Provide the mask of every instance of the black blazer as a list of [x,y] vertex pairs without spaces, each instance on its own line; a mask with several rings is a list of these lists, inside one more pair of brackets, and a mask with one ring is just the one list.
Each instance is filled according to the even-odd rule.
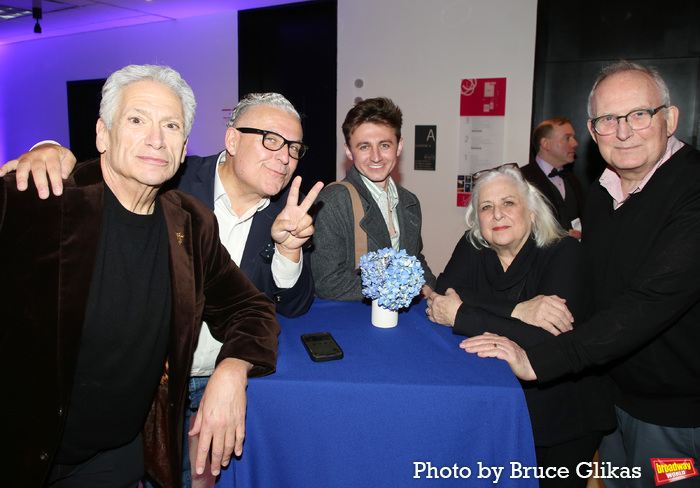
[[[534,159],[530,163],[520,168],[524,177],[539,190],[542,192],[551,203],[555,213],[555,216],[564,229],[568,230],[572,227],[569,222],[563,222],[559,212],[559,206],[558,202],[562,200],[557,188],[553,185],[546,174],[542,170]],[[573,189],[576,202],[577,212],[578,217],[581,218],[583,213],[584,199],[581,183],[575,175],[573,171],[569,171],[567,177],[571,186]]]
[[[239,267],[261,292],[266,294],[275,302],[277,312],[286,317],[296,317],[306,312],[313,301],[315,291],[310,265],[309,245],[303,248],[303,265],[300,277],[292,288],[284,289],[277,287],[272,276],[271,263],[273,241],[270,234],[272,224],[277,216],[284,208],[286,204],[289,189],[288,187],[271,199],[270,204],[264,209],[255,214]],[[172,181],[178,189],[197,198],[210,208],[214,210],[214,185],[218,154],[206,157],[188,156],[178,174]]]
[[[64,429],[72,390],[95,257],[98,249],[103,210],[104,183],[99,159],[77,166],[70,178],[64,182],[64,196],[40,200],[32,183],[26,192],[18,192],[13,173],[0,181],[0,252],[13,258],[3,261],[0,272],[0,365],[3,371],[22,371],[4,377],[4,385],[22,401],[22,409],[7,400],[0,405],[1,418],[13,420],[4,426],[3,439],[12,439],[13,447],[0,456],[3,486],[22,487],[43,487]],[[252,363],[254,367],[249,376],[261,376],[275,372],[279,329],[272,302],[246,279],[219,240],[216,220],[210,211],[194,198],[176,191],[168,191],[159,196],[168,229],[170,272],[173,293],[169,339],[167,391],[155,397],[150,413],[164,416],[169,428],[160,430],[153,443],[145,442],[144,455],[149,474],[166,473],[169,478],[156,480],[163,486],[180,486],[184,409],[189,374],[202,320],[206,320],[214,337],[224,343],[217,358],[238,358]]]

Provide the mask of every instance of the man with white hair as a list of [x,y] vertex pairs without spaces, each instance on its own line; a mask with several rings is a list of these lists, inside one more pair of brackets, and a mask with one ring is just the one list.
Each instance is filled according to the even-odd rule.
[[[212,209],[216,215],[221,239],[234,260],[257,288],[272,299],[279,314],[288,317],[296,317],[306,312],[314,299],[314,282],[311,274],[308,241],[314,230],[308,210],[322,187],[319,181],[299,205],[301,177],[297,177],[289,184],[298,163],[305,153],[300,114],[286,98],[276,93],[251,93],[241,99],[232,113],[224,139],[224,149],[221,153],[205,157],[187,156],[184,164],[169,184],[195,197]],[[40,195],[49,196],[45,173],[56,175],[60,168],[69,173],[76,160],[70,151],[55,144],[44,144],[8,163],[6,170],[17,168],[18,187],[25,188],[30,166],[35,168],[33,175]],[[190,415],[196,412],[221,346],[204,323],[190,373],[188,406],[185,413],[185,433],[189,430]],[[191,485],[190,458],[185,440],[182,483],[185,488]],[[58,175],[52,182],[54,191],[60,194],[63,185]]]
[[[179,486],[184,402],[191,360],[203,318],[214,336],[223,342],[214,372],[204,394],[192,432],[207,449],[197,450],[196,468],[202,471],[211,451],[211,472],[216,475],[233,454],[241,455],[244,435],[247,377],[268,374],[275,371],[278,327],[273,303],[246,278],[219,241],[216,221],[210,210],[194,198],[177,191],[160,191],[182,164],[196,105],[192,91],[175,70],[156,66],[129,66],[112,74],[104,86],[96,139],[101,158],[77,166],[61,198],[40,199],[34,192],[18,192],[14,176],[6,176],[0,189],[0,252],[11,257],[0,269],[0,319],[4,333],[0,354],[3,370],[22,372],[8,375],[5,385],[20,402],[4,403],[5,433],[13,447],[1,458],[7,486],[137,486],[144,470],[141,430],[149,410],[165,415],[171,436],[159,452],[146,452],[147,468],[162,486]],[[167,362],[167,394],[152,406],[153,396]]]
[[618,429],[601,443],[600,459],[631,474],[625,479],[605,478],[605,487],[657,485],[651,459],[688,460],[700,451],[700,360],[696,346],[700,343],[700,253],[696,250],[700,237],[700,152],[674,137],[680,110],[671,104],[668,87],[656,70],[622,60],[604,69],[589,96],[589,130],[608,166],[596,187],[590,190],[584,214],[586,229],[583,242],[592,296],[592,317],[570,331],[525,351],[501,336],[485,335],[468,339],[462,344],[466,351],[507,360],[518,378],[543,382],[581,371],[598,371],[602,365],[612,381],[612,391],[617,413]]

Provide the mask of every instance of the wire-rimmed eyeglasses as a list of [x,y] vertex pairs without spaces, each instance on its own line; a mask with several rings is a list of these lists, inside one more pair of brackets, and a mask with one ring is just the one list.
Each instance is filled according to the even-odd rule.
[[306,152],[308,147],[300,141],[291,141],[286,139],[281,135],[274,132],[260,129],[244,127],[234,127],[240,132],[246,134],[258,134],[262,136],[262,145],[267,149],[273,151],[278,151],[288,144],[289,152],[289,156],[297,160],[302,158]]
[[614,115],[605,115],[592,119],[591,122],[593,129],[597,134],[603,136],[615,134],[619,126],[620,119],[624,119],[630,126],[634,130],[642,130],[651,126],[653,116],[657,114],[660,110],[667,108],[665,104],[654,109],[636,109],[625,115],[616,116]]

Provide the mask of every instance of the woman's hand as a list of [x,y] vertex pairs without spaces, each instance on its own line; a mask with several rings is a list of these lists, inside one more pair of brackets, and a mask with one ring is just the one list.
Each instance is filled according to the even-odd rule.
[[441,295],[433,291],[428,298],[427,303],[426,314],[431,321],[442,325],[453,327],[457,312],[463,302],[453,288],[446,289],[445,295]]
[[573,316],[565,304],[566,300],[555,295],[549,296],[539,295],[531,299],[520,303],[516,306],[511,314],[512,317],[534,326],[542,328],[555,335],[571,330],[574,320]]
[[517,377],[523,380],[530,381],[537,379],[526,352],[519,346],[508,338],[486,332],[483,335],[472,337],[461,342],[460,347],[469,353],[474,353],[481,357],[493,357],[507,361],[512,370]]

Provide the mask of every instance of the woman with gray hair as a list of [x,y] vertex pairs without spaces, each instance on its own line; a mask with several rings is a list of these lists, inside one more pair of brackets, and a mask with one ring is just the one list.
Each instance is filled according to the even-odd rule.
[[[559,226],[545,197],[524,179],[517,165],[513,163],[472,175],[472,198],[466,214],[468,230],[457,246],[443,273],[438,278],[435,292],[429,297],[426,312],[432,322],[453,327],[455,334],[470,336],[491,332],[506,336],[525,348],[572,329],[575,320],[580,323],[583,319],[584,292],[580,243]],[[543,470],[539,486],[585,487],[586,479],[578,478],[576,469],[579,463],[591,463],[604,431],[614,427],[611,403],[601,395],[594,376],[549,385],[523,384],[533,429],[538,465]],[[557,468],[568,468],[567,477]]]

